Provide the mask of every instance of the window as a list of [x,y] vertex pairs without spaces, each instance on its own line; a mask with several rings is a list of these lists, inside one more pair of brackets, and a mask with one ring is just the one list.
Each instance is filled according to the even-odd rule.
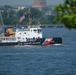
[[41,29],[38,29],[38,33],[41,33]]
[[16,38],[12,38],[12,40],[16,40]]
[[35,30],[32,31],[37,32],[36,28]]
[[9,40],[9,38],[6,38],[6,40]]
[[20,37],[18,37],[16,38],[20,39]]
[[20,34],[21,36],[21,33]]
[[36,31],[38,30],[33,30]]

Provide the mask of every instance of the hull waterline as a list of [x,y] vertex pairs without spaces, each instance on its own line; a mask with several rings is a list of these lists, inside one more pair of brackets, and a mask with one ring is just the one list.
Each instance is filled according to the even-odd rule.
[[23,45],[39,45],[43,46],[50,45],[56,45],[54,44],[59,45],[63,44],[62,43],[62,38],[60,37],[57,37],[53,38],[43,38],[37,39],[34,41],[21,42],[2,42],[4,43],[0,42],[0,46],[10,46]]

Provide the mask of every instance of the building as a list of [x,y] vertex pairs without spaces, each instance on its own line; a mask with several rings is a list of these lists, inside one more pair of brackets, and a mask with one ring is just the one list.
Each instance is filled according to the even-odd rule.
[[34,0],[33,5],[34,8],[39,8],[37,9],[41,10],[46,7],[46,0]]
[[39,3],[42,7],[43,8],[47,7],[46,6],[46,0],[39,0]]

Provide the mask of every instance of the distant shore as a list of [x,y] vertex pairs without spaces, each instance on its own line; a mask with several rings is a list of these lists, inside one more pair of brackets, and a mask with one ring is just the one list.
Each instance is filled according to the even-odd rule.
[[[40,26],[42,28],[55,28],[53,27],[57,28],[61,28],[66,27],[62,24],[44,24],[40,25],[31,25],[31,27],[35,27]],[[28,25],[3,25],[5,26],[1,25],[0,26],[1,27],[26,27],[27,29]]]

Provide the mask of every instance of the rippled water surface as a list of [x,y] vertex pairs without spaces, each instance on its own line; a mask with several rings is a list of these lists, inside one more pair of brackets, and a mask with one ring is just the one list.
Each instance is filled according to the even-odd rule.
[[51,37],[62,36],[63,40],[63,44],[60,46],[51,46],[53,45],[49,46],[14,46],[8,47],[10,46],[6,47],[0,47],[0,75],[76,75],[76,30],[71,30],[71,31],[67,29],[63,28],[43,28],[43,36],[46,37]]

